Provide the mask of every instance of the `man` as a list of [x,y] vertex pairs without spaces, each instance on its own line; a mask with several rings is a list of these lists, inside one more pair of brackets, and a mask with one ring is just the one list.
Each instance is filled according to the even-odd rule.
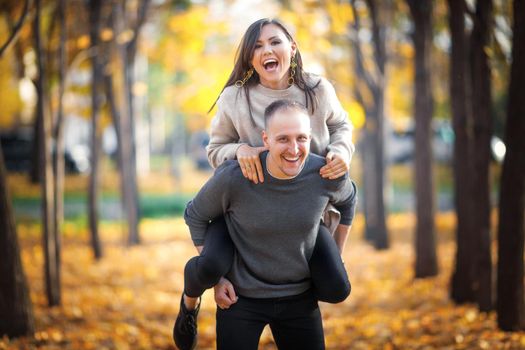
[[[341,222],[334,238],[342,251],[353,215],[355,203],[355,185],[346,177],[334,180],[323,179],[319,175],[319,170],[325,163],[324,159],[310,153],[310,122],[307,110],[297,102],[280,100],[271,104],[265,111],[265,130],[262,135],[268,151],[260,154],[266,181],[257,185],[245,180],[237,161],[228,161],[220,167],[188,206],[184,215],[194,242],[202,242],[207,225],[212,220],[224,214],[235,249],[233,264],[229,273],[216,287],[217,315],[217,349],[257,349],[260,336],[265,325],[269,324],[279,349],[324,349],[324,338],[321,315],[315,296],[311,290],[309,260],[314,249],[321,216],[328,203],[336,205],[341,212]],[[341,266],[339,252],[335,247],[335,253],[325,259],[338,259]]]

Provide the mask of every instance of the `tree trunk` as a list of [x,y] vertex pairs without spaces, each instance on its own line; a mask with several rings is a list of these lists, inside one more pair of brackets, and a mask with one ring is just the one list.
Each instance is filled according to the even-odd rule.
[[136,144],[135,139],[136,133],[135,129],[136,119],[132,89],[135,81],[134,76],[135,61],[137,49],[138,40],[142,26],[145,22],[150,0],[142,0],[137,9],[137,18],[134,30],[134,35],[132,39],[125,47],[124,61],[125,63],[124,68],[125,84],[126,100],[129,116],[129,131],[132,137],[130,138],[131,144],[131,161],[132,171],[129,175],[129,182],[127,182],[127,189],[130,193],[130,200],[127,209],[129,229],[128,244],[133,245],[140,243],[140,237],[138,228],[139,218],[139,199],[137,179],[137,169]]
[[61,283],[61,244],[62,230],[64,215],[64,188],[65,168],[64,151],[65,153],[63,127],[64,122],[63,109],[63,98],[65,85],[66,63],[67,63],[65,46],[66,44],[66,24],[65,20],[66,4],[66,0],[59,0],[58,11],[58,18],[60,29],[60,40],[58,61],[59,73],[58,103],[56,123],[54,130],[54,135],[56,144],[55,155],[53,159],[54,185],[54,220],[56,251],[57,277],[59,286]]
[[[122,103],[122,98],[117,99],[122,96],[116,93],[114,81],[115,77],[108,67],[114,54],[118,59],[122,57],[119,45],[114,39],[104,50],[104,73],[103,77],[104,83],[104,89],[109,110],[115,130],[117,150],[116,148],[117,166],[120,179],[121,203],[121,210],[126,219],[125,221],[129,223],[127,219],[127,211],[130,201],[128,200],[129,194],[127,190],[125,174],[129,171],[123,159],[128,159],[129,164],[129,157],[124,154],[123,141],[123,131],[122,133],[123,123],[120,110]],[[120,33],[122,29],[119,15],[121,15],[120,3],[114,2],[112,5],[112,10],[108,25],[112,27],[115,33]],[[129,229],[126,236],[129,237]]]
[[525,139],[522,135],[525,135],[525,95],[525,1],[515,0],[513,5],[514,15],[512,61],[508,98],[507,118],[505,136],[505,142],[507,149],[503,165],[500,188],[499,222],[498,231],[498,253],[497,302],[498,324],[503,331],[516,331],[525,327],[524,300],[524,252],[525,220],[524,216],[525,208]]
[[431,142],[432,138],[431,125],[433,110],[433,99],[431,91],[431,61],[430,57],[432,42],[432,0],[407,0],[414,23],[413,38],[415,50],[415,80],[414,89],[415,103],[414,107],[415,121],[415,170],[416,216],[415,253],[416,257],[415,266],[415,278],[434,276],[438,273],[435,238],[434,215],[434,204]]
[[[31,159],[29,171],[29,178],[32,183],[36,184],[41,182],[41,177],[40,170],[43,166],[43,162],[41,158],[41,151],[40,146],[42,142],[40,138],[42,134],[42,120],[35,114],[35,120],[33,126],[33,132],[32,134],[33,138],[31,148]],[[36,90],[38,90],[37,81],[33,80],[34,85]]]
[[50,306],[60,305],[61,301],[61,296],[59,276],[59,262],[57,249],[56,230],[54,223],[54,181],[53,177],[51,144],[52,140],[52,124],[45,112],[46,97],[45,88],[46,77],[45,72],[44,56],[42,47],[40,30],[41,8],[41,0],[36,0],[36,12],[34,22],[35,48],[38,73],[38,77],[36,82],[37,92],[37,106],[36,104],[37,117],[41,123],[40,145],[41,163],[40,174],[41,174],[43,229],[43,245],[45,260],[44,268],[45,270],[46,292],[48,302]]
[[[374,0],[366,0],[372,22],[372,33],[373,37],[375,70],[373,75],[366,71],[364,63],[363,54],[357,33],[360,28],[360,19],[355,7],[355,1],[351,1],[355,16],[353,46],[354,50],[355,70],[359,80],[356,84],[356,97],[363,106],[366,112],[365,130],[363,144],[363,169],[365,220],[365,237],[374,244],[375,249],[385,249],[389,247],[384,202],[384,148],[383,144],[384,110],[385,67],[386,61],[385,28],[385,14],[379,11],[385,11],[385,3],[378,7]],[[365,101],[362,96],[372,96],[372,101]],[[367,89],[366,94],[360,91]]]
[[454,145],[453,173],[454,179],[454,200],[457,225],[456,230],[456,240],[457,244],[455,260],[455,268],[451,280],[451,298],[457,303],[474,302],[474,293],[473,258],[474,254],[472,242],[473,238],[471,208],[472,204],[469,189],[472,177],[470,164],[469,149],[470,145],[468,128],[468,124],[471,117],[470,111],[471,106],[469,65],[467,60],[468,54],[468,46],[464,18],[466,11],[466,3],[462,0],[448,0],[449,14],[449,23],[451,35],[450,82],[450,96],[453,128],[455,136]]
[[102,0],[90,0],[90,28],[91,46],[96,48],[97,52],[92,59],[92,88],[91,143],[91,173],[89,182],[88,205],[88,217],[91,236],[91,243],[95,258],[99,260],[102,256],[102,247],[99,236],[98,227],[98,223],[99,219],[98,214],[99,188],[100,175],[99,170],[99,160],[101,151],[100,122],[99,124],[100,114],[100,83],[102,74],[101,59],[101,54],[99,44],[100,21]]
[[491,74],[486,48],[490,45],[489,41],[492,30],[492,0],[477,0],[476,10],[471,40],[471,65],[473,139],[472,156],[473,162],[472,193],[471,198],[475,220],[472,221],[473,225],[474,239],[471,243],[475,251],[474,271],[476,299],[481,311],[488,311],[493,308],[492,297],[492,261],[491,256],[490,217],[491,208],[490,201],[489,173],[490,159],[490,143],[492,131]]
[[21,259],[19,245],[10,197],[8,192],[6,174],[4,163],[3,153],[0,144],[0,276],[2,276],[0,283],[0,310],[2,310],[2,317],[0,317],[0,337],[6,335],[11,338],[26,335],[32,335],[34,331],[34,317],[27,283]]
[[[130,161],[129,162],[130,156],[129,148],[127,148],[123,141],[123,134],[122,130],[123,126],[123,119],[120,113],[116,97],[115,96],[115,89],[113,81],[113,76],[110,74],[104,74],[104,84],[106,93],[107,101],[115,130],[117,141],[117,165],[120,177],[121,199],[121,206],[129,227],[128,212],[130,205],[130,194],[127,190],[128,186],[126,185],[127,179],[126,174],[131,170]],[[128,240],[130,236],[128,231]]]
[[[125,44],[117,44],[117,56],[122,65],[122,76],[124,89],[119,92],[117,96],[112,96],[112,100],[117,100],[118,108],[111,111],[115,122],[116,133],[118,131],[117,140],[120,141],[118,145],[118,159],[121,176],[122,197],[124,214],[128,225],[128,229],[127,244],[132,245],[140,243],[140,239],[138,229],[138,197],[137,174],[135,143],[134,120],[132,114],[132,110],[131,87],[127,87],[132,81],[129,75],[132,74],[127,50]],[[114,11],[114,29],[117,34],[124,31],[124,23],[125,15],[122,4],[115,3],[113,7]],[[112,83],[112,79],[105,84]]]

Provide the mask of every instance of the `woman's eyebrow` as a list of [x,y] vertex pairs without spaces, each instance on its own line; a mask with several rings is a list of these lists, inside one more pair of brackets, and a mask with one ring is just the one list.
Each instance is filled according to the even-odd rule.
[[[273,36],[267,39],[268,40],[272,40],[277,39],[280,37],[276,36]],[[258,38],[257,42],[261,42],[263,40],[259,39]]]

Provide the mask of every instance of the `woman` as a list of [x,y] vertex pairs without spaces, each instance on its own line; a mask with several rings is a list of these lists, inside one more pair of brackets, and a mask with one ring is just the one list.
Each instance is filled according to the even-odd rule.
[[[354,148],[351,141],[352,128],[331,84],[326,80],[303,71],[301,55],[294,40],[282,23],[274,19],[262,19],[253,23],[247,30],[239,47],[234,68],[217,101],[217,113],[212,122],[208,156],[212,166],[217,167],[227,159],[237,159],[244,177],[256,184],[264,181],[259,155],[263,150],[261,132],[264,128],[264,109],[275,100],[286,98],[300,102],[308,108],[311,115],[312,138],[311,147],[312,152],[325,157],[327,164],[320,169],[320,176],[329,179],[335,179],[347,173]],[[185,270],[185,287],[180,310],[174,329],[174,338],[180,349],[192,349],[196,343],[196,318],[199,310],[198,299],[205,289],[215,286],[229,270],[233,259],[233,248],[224,219],[220,218],[213,221],[208,228],[205,241],[194,241],[200,255],[189,260]],[[350,294],[350,284],[340,256],[344,246],[349,226],[338,224],[333,237],[326,226],[320,225],[315,248],[309,263],[314,292],[319,300],[335,303],[343,300]],[[234,290],[223,284],[223,288],[216,297],[219,307],[226,308],[236,301]],[[295,159],[284,159],[291,162]]]

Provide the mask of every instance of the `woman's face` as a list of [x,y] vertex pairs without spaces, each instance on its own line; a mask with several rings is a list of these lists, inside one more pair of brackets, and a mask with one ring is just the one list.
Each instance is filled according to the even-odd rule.
[[288,87],[289,70],[290,66],[291,58],[295,53],[296,49],[296,44],[289,40],[281,28],[274,24],[267,24],[262,27],[260,35],[256,43],[252,59],[252,65],[260,77],[260,83],[264,86],[268,88],[280,90]]

